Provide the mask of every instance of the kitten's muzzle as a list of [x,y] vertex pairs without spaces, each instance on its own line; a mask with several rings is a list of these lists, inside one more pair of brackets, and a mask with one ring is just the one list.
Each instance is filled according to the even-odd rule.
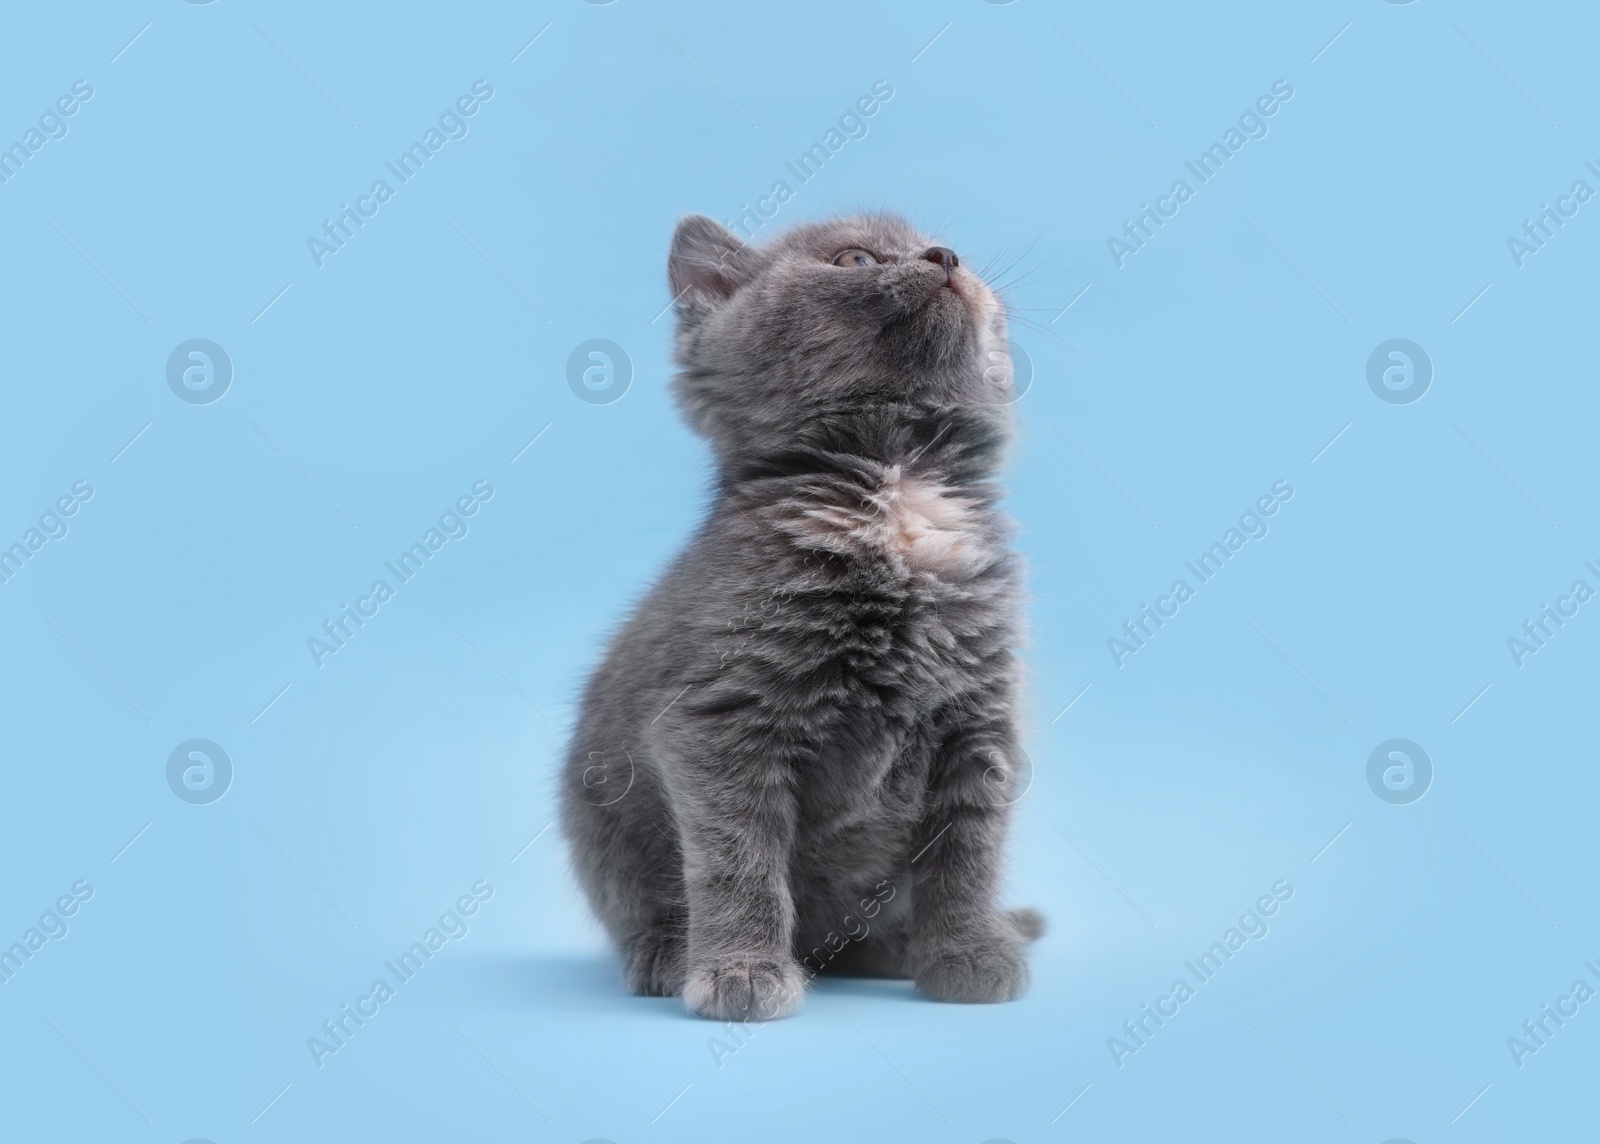
[[944,296],[946,291],[955,296],[966,310],[975,317],[980,316],[981,306],[969,271],[958,276],[959,259],[952,249],[942,246],[931,246],[920,256],[921,260],[934,264],[942,270],[943,281],[932,288],[929,299],[930,303]]

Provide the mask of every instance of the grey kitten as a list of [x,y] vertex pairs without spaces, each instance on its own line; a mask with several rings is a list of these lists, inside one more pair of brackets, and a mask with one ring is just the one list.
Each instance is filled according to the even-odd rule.
[[814,971],[910,978],[930,998],[989,1003],[1018,997],[1029,981],[1023,945],[1043,928],[1037,912],[997,908],[1003,849],[1018,779],[1017,706],[1020,574],[993,479],[1010,433],[1011,370],[1003,306],[980,279],[899,219],[871,217],[800,226],[758,249],[702,215],[678,224],[667,267],[679,318],[675,394],[689,422],[712,443],[717,469],[709,514],[686,549],[631,614],[588,684],[561,782],[563,821],[581,886],[624,957],[626,986],[639,995],[682,995],[693,1012],[715,1019],[769,1018],[794,1012]]

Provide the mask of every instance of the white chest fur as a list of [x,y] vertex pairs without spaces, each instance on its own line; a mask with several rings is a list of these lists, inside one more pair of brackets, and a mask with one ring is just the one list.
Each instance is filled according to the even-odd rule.
[[946,580],[962,580],[979,571],[993,559],[983,534],[983,522],[976,502],[937,482],[904,474],[899,467],[889,467],[875,487],[851,501],[831,496],[806,503],[792,520],[791,531],[801,541],[822,550],[859,557],[882,559],[909,574],[924,573]]

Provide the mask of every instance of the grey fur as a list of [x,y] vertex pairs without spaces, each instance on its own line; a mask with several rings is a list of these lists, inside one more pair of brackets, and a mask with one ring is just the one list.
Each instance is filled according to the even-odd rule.
[[[1023,945],[1043,929],[1036,911],[1001,911],[996,904],[1019,750],[1016,710],[1021,572],[993,481],[1010,431],[1010,370],[1003,306],[974,274],[923,258],[930,242],[897,218],[857,218],[798,227],[757,249],[702,215],[679,222],[668,263],[678,314],[676,395],[690,423],[710,440],[718,464],[709,514],[692,540],[619,631],[588,685],[561,781],[563,823],[581,885],[624,959],[625,984],[637,994],[682,995],[693,1012],[715,1019],[770,1018],[795,1011],[812,970],[909,978],[938,1000],[994,1002],[1018,997],[1029,981]],[[848,247],[872,252],[880,265],[835,266],[832,259]]]

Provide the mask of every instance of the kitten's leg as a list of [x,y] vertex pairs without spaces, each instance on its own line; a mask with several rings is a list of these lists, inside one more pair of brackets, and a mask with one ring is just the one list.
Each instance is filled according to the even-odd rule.
[[991,1003],[1013,999],[1026,990],[1030,976],[1022,945],[1036,930],[1037,915],[1017,919],[998,909],[996,902],[1010,811],[1007,775],[1018,757],[1011,719],[1002,701],[990,712],[966,710],[952,719],[930,772],[928,799],[911,865],[915,891],[911,960],[918,989],[936,1000]]
[[631,993],[642,996],[676,996],[682,992],[686,973],[686,919],[682,911],[674,911],[647,921],[619,943],[624,957],[624,982]]
[[571,847],[575,871],[594,909],[623,956],[623,980],[632,994],[651,996],[675,996],[682,992],[686,969],[687,916],[678,845],[658,789],[645,775],[635,775],[630,767],[616,793],[605,785],[585,785],[582,775],[591,769],[589,756],[579,754],[564,776],[562,823]]
[[702,1016],[719,1020],[768,1019],[792,1014],[801,1004],[805,978],[791,951],[796,912],[787,874],[796,821],[789,762],[773,744],[782,740],[743,728],[709,725],[706,718],[686,715],[663,736],[672,739],[674,807],[683,848],[684,881],[689,907],[687,974],[683,993],[689,1009]]

